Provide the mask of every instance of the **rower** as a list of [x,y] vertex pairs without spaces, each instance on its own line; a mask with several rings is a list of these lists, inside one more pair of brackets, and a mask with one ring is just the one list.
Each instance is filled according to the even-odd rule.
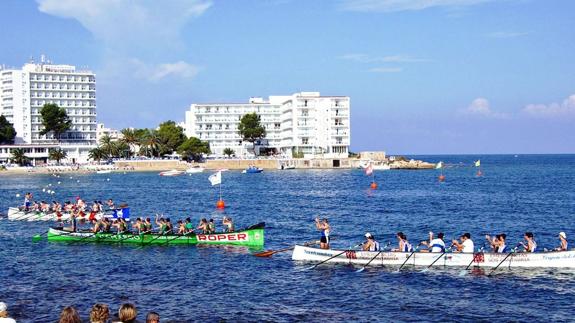
[[140,218],[138,217],[134,223],[132,223],[132,231],[137,233],[140,234],[142,233],[142,222]]
[[107,203],[106,203],[108,207],[110,210],[114,210],[115,208],[115,207],[114,203],[112,199],[108,199]]
[[489,236],[491,235],[485,235],[485,237],[487,241],[490,245],[492,249],[493,252],[497,253],[499,252],[500,240],[500,234],[498,234],[494,237]]
[[101,224],[102,224],[102,220],[98,220],[97,222],[96,220],[92,229],[92,232],[95,233],[99,232]]
[[111,222],[108,218],[104,218],[102,221],[102,231],[108,233],[106,232],[110,232],[112,224]]
[[429,242],[425,241],[421,243],[427,246],[428,247],[427,252],[436,253],[441,253],[445,252],[445,243],[443,239],[444,239],[444,233],[441,232],[437,234],[437,238],[434,238],[434,233],[430,231],[429,234]]
[[366,239],[366,242],[363,243],[362,248],[363,251],[380,251],[380,244],[376,241],[374,237],[371,233],[367,232],[365,235]]
[[207,221],[206,218],[202,218],[197,228],[196,229],[202,230],[203,235],[204,234],[208,234],[209,232],[209,226]]
[[524,252],[529,252],[531,253],[536,251],[537,245],[536,241],[534,240],[534,236],[532,232],[525,232],[524,237],[524,238],[527,243],[521,242],[520,243],[524,248]]
[[317,229],[321,231],[320,246],[321,249],[330,249],[329,242],[330,226],[328,221],[325,217],[321,222],[320,219],[316,217],[315,221],[316,227]]
[[559,247],[553,250],[558,251],[567,251],[568,249],[568,243],[566,239],[566,235],[565,232],[560,232],[559,235],[560,243],[561,243]]
[[216,232],[216,229],[215,224],[213,219],[210,219],[208,225],[209,233],[213,233],[212,234]]
[[231,217],[228,217],[224,216],[222,222],[226,229],[224,230],[227,232],[234,232],[234,225]]
[[397,249],[393,249],[392,251],[403,252],[413,252],[413,248],[411,244],[408,242],[407,237],[403,232],[397,232],[396,236],[398,240],[398,247]]
[[188,233],[193,232],[194,230],[193,223],[192,225],[191,220],[188,216],[188,219],[187,217],[185,221],[185,225],[186,233]]
[[151,233],[152,231],[152,225],[150,217],[147,217],[144,223],[145,227],[145,231],[143,232],[147,233]]
[[182,220],[178,220],[177,223],[178,230],[177,233],[178,235],[182,235],[186,233],[186,228],[184,222]]
[[504,233],[502,233],[498,235],[499,239],[499,243],[498,247],[496,251],[498,253],[508,253],[509,251],[509,249],[507,245],[506,244],[506,234]]
[[157,216],[156,221],[156,225],[158,225],[158,230],[159,234],[165,234],[167,230],[167,225],[164,218],[158,218]]
[[72,232],[76,232],[77,228],[76,215],[72,213],[71,215],[70,213],[70,218],[69,220],[71,224],[71,226],[62,228],[65,231]]
[[166,218],[165,223],[166,227],[165,231],[166,229],[166,234],[173,234],[174,230],[173,231],[173,226],[170,219],[168,218]]
[[453,245],[457,248],[457,252],[469,253],[473,253],[474,251],[474,244],[472,240],[471,241],[471,237],[470,233],[464,233],[460,238],[461,242],[457,241],[459,240],[454,240],[452,241]]

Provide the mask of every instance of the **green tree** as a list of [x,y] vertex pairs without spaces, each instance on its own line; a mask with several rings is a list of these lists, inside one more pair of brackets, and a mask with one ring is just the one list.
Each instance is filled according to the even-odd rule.
[[130,146],[125,142],[120,140],[121,141],[115,141],[114,144],[115,148],[114,146],[115,157],[126,158],[130,158],[132,155],[132,151]]
[[253,143],[257,140],[266,137],[266,130],[262,125],[260,116],[255,113],[244,114],[240,120],[238,127],[238,131],[243,140]]
[[230,148],[226,148],[223,150],[223,154],[229,156],[227,157],[232,157],[230,156],[235,155],[235,151],[232,149]]
[[184,133],[183,128],[179,126],[173,121],[169,120],[160,124],[157,131],[157,135],[161,144],[159,151],[160,155],[170,154],[175,151],[176,151],[179,146],[187,139]]
[[94,148],[89,151],[89,159],[99,162],[103,159],[109,158],[108,157],[104,150],[103,150],[99,147],[95,148]]
[[138,136],[136,134],[135,129],[130,128],[126,128],[121,130],[122,137],[121,141],[127,144],[133,152],[135,146],[138,144],[139,140]]
[[72,122],[68,116],[65,109],[58,106],[57,104],[50,103],[43,106],[40,112],[42,119],[42,124],[44,128],[40,131],[40,135],[44,135],[50,132],[53,133],[55,138],[59,141],[61,135],[70,129]]
[[113,157],[117,155],[116,147],[115,143],[111,137],[107,135],[102,136],[99,141],[100,146],[99,146],[106,154],[109,158]]
[[67,156],[67,152],[59,148],[57,149],[50,149],[49,152],[49,159],[54,160],[59,164],[61,160],[66,158]]
[[20,148],[16,148],[11,150],[12,158],[11,157],[12,161],[13,162],[21,166],[28,164],[29,159],[26,155],[24,149]]
[[1,115],[0,116],[0,144],[12,144],[14,143],[14,139],[16,135],[16,132],[12,124],[8,122],[8,121],[5,116]]
[[202,159],[202,154],[210,154],[211,152],[208,141],[202,141],[195,137],[190,137],[179,146],[177,150],[182,157],[182,159],[189,161],[189,160],[198,161]]
[[147,129],[147,133],[143,136],[140,142],[140,152],[149,157],[159,156],[159,151],[161,146],[161,142],[156,131]]

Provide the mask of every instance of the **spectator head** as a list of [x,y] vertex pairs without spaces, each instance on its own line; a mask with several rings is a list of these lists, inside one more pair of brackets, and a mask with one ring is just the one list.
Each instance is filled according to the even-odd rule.
[[121,321],[125,323],[131,322],[135,321],[137,314],[137,310],[134,304],[126,303],[122,304],[118,312],[118,316],[120,320]]
[[4,302],[0,302],[0,318],[8,318],[7,306]]
[[109,316],[109,308],[106,304],[96,303],[92,308],[90,314],[90,322],[93,323],[104,323],[108,322]]
[[77,311],[74,307],[70,306],[66,306],[62,311],[60,317],[59,323],[81,323],[82,321]]
[[160,317],[158,313],[154,312],[149,312],[147,315],[146,319],[146,323],[159,323],[160,321]]

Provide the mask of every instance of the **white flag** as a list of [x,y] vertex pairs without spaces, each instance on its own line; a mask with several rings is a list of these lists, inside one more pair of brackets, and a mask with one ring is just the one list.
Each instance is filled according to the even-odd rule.
[[440,169],[443,168],[443,163],[440,161],[438,164],[437,162],[436,169]]
[[216,185],[221,184],[221,171],[217,171],[219,172],[213,174],[208,177],[210,178],[208,178],[212,185],[212,186]]
[[373,167],[371,163],[365,168],[365,174],[368,176],[372,175],[373,171]]

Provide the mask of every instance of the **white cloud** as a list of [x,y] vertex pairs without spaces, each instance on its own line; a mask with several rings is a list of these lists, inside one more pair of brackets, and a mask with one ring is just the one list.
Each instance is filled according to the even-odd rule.
[[366,54],[356,53],[352,53],[350,54],[346,54],[339,57],[341,59],[353,61],[363,63],[391,63],[389,62],[398,63],[426,62],[431,61],[428,59],[418,58],[406,55],[394,55],[378,57],[372,56]]
[[377,67],[369,70],[370,72],[379,73],[394,73],[401,72],[403,69],[399,67]]
[[[102,43],[104,66],[120,66],[125,63],[133,65],[123,68],[133,68],[136,76],[151,81],[157,81],[170,76],[188,78],[197,74],[198,68],[182,60],[177,55],[182,52],[181,32],[185,26],[191,19],[204,13],[213,3],[209,0],[171,0],[167,1],[147,0],[37,0],[39,10],[44,13],[63,18],[69,18],[77,20],[82,26],[92,33],[95,39]],[[115,70],[107,68],[103,73],[115,74]]]
[[480,97],[475,99],[471,103],[467,108],[463,110],[463,113],[467,115],[478,116],[488,118],[492,118],[503,119],[508,117],[508,115],[503,113],[495,112],[491,109],[490,104],[488,100]]
[[523,32],[519,32],[501,31],[497,31],[499,32],[494,32],[486,34],[487,37],[492,38],[506,39],[511,38],[515,38],[525,36],[529,33]]
[[536,117],[551,118],[558,117],[575,116],[575,93],[566,99],[561,103],[552,103],[547,105],[543,104],[529,104],[521,111],[529,116]]
[[407,11],[422,10],[434,7],[462,7],[476,5],[483,3],[494,1],[495,0],[341,0],[340,5],[343,10],[363,12],[390,12]]

